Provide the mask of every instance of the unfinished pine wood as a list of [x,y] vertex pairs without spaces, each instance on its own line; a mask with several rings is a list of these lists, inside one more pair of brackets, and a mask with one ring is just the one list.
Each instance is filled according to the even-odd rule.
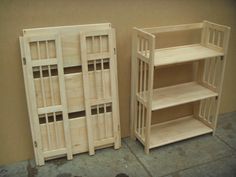
[[[68,26],[48,27],[44,28],[24,29],[23,31],[24,35],[30,36],[37,35],[49,34],[56,33],[60,33],[61,37],[62,53],[63,63],[64,67],[70,67],[80,65],[82,64],[81,59],[80,53],[78,49],[80,46],[79,34],[81,31],[100,30],[112,28],[110,23],[102,23],[100,24],[96,24],[80,25]],[[46,51],[43,51],[43,55],[44,55]],[[53,55],[53,53],[50,54]]]
[[[83,80],[85,97],[86,113],[87,127],[88,131],[88,139],[90,147],[90,154],[93,154],[96,147],[114,143],[115,150],[120,147],[120,138],[119,117],[117,87],[117,75],[115,67],[116,67],[115,46],[113,42],[114,38],[113,37],[114,34],[112,29],[108,30],[101,30],[85,32],[81,33],[81,49],[83,66]],[[110,109],[111,111],[111,118],[107,120],[107,114]],[[97,127],[98,132],[94,132],[95,128],[93,127],[94,123]],[[108,133],[112,131],[112,136]],[[95,114],[96,116],[92,116]]]
[[[22,61],[27,99],[36,163],[38,165],[43,165],[46,160],[55,158],[67,155],[67,160],[72,159],[72,154],[82,153],[89,151],[91,155],[94,154],[94,150],[101,148],[112,146],[116,149],[120,147],[119,103],[118,99],[116,49],[115,33],[108,22],[103,24],[98,24],[71,26],[42,28],[23,30],[24,36],[20,38]],[[96,113],[92,110],[96,107]]]
[[156,110],[178,105],[192,102],[208,98],[217,96],[218,94],[206,88],[195,82],[189,82],[191,83],[186,83],[173,86],[166,87],[154,90],[153,93],[152,110]]
[[[51,35],[35,36],[27,37],[23,37],[24,41],[25,58],[23,64],[26,65],[28,77],[27,80],[30,92],[29,95],[30,99],[29,101],[34,110],[30,113],[32,113],[34,128],[38,136],[36,141],[34,141],[34,148],[38,148],[38,156],[40,156],[38,161],[38,165],[44,165],[44,158],[49,158],[55,155],[61,155],[62,151],[58,141],[59,141],[59,136],[58,131],[59,127],[54,123],[57,121],[55,117],[55,111],[60,112],[62,116],[63,126],[63,138],[66,143],[64,149],[63,154],[66,154],[68,159],[72,159],[72,155],[70,143],[70,136],[66,136],[68,129],[68,119],[67,104],[65,98],[64,91],[64,81],[61,77],[63,73],[61,60],[62,61],[60,50],[60,40],[58,35],[53,34]],[[54,94],[54,89],[52,83],[51,65],[56,65],[58,78],[60,78],[57,85],[60,91],[59,90],[60,103],[56,104]],[[45,91],[46,90],[45,73],[45,68],[48,76],[48,90],[50,90],[50,108],[47,99],[48,96]],[[55,55],[49,55],[49,48],[48,41],[52,41],[54,47],[51,49],[54,50]],[[33,58],[32,47],[32,43],[36,45],[37,57],[35,62]],[[42,129],[40,127],[42,120],[45,125],[47,133],[45,138],[42,133]],[[49,117],[52,116],[48,114],[53,114],[53,126],[55,130],[52,133],[51,125]],[[37,76],[40,84],[39,89],[34,88],[36,87],[34,80]],[[36,95],[41,94],[42,105],[36,104],[38,103]],[[44,140],[46,137],[48,148],[43,145],[45,145]],[[57,139],[52,139],[52,134],[56,134]],[[33,68],[37,68],[37,72],[36,74]],[[56,146],[53,145],[54,140],[56,141]],[[42,51],[47,51],[44,56]]]
[[[138,29],[134,28],[133,32],[132,47],[132,76],[131,99],[131,135],[139,140],[144,145],[146,153],[149,153],[149,149],[196,136],[211,132],[215,132],[217,120],[224,73],[229,38],[230,28],[226,26],[204,21],[203,23],[199,23],[179,25]],[[154,69],[158,70],[160,66],[184,63],[185,62],[194,62],[194,80],[188,83],[184,83],[156,89],[153,89],[153,75]],[[158,40],[159,33],[168,33],[186,30],[201,30],[201,40],[200,44],[195,44],[155,49],[155,36]],[[151,125],[152,116],[151,111],[163,109],[183,104],[191,103],[193,101],[193,116],[179,119],[155,125]]]
[[179,118],[175,120],[170,121],[154,125],[151,128],[150,144],[150,148],[158,147],[164,145],[182,140],[190,138],[201,135],[212,132],[213,130],[200,121],[199,121],[194,118],[190,116],[190,117]]
[[199,44],[192,44],[194,45],[189,45],[174,47],[160,49],[156,49],[155,52],[155,58],[154,65],[157,66],[167,65],[180,63],[187,62],[204,59],[214,57],[223,56],[224,54],[223,52],[219,52],[219,51],[208,48]]

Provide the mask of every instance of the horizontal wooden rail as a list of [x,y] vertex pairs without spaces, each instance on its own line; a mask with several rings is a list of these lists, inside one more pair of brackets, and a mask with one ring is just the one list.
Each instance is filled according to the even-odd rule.
[[147,28],[143,28],[140,30],[148,32],[149,33],[162,33],[169,32],[182,31],[189,30],[198,29],[202,29],[203,27],[203,23],[192,23],[194,24],[189,24],[177,25],[169,26],[157,27]]

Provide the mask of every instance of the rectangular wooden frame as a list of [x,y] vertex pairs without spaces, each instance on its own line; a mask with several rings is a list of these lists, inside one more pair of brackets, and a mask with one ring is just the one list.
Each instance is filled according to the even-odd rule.
[[[117,150],[121,145],[119,111],[118,88],[116,52],[116,47],[115,32],[110,23],[101,24],[79,25],[29,29],[23,30],[23,37],[20,37],[21,57],[24,77],[26,96],[34,149],[35,159],[37,165],[44,165],[45,160],[60,157],[66,155],[68,160],[73,158],[71,155],[88,151],[90,155],[94,155],[96,149],[112,146]],[[98,56],[92,59],[101,59],[103,70],[88,72],[88,65],[90,61],[85,50],[88,44],[86,44],[86,36],[98,36],[103,35],[102,42],[108,46],[108,55]],[[95,91],[93,87],[89,93],[87,88],[93,84],[97,87],[103,87],[107,91],[103,98],[97,99],[91,98],[89,94],[93,97]],[[93,136],[92,130],[106,133],[100,133],[99,137]],[[97,106],[97,114],[91,114],[92,109]],[[99,46],[96,41],[92,41],[92,45]],[[57,148],[58,140],[60,145]],[[50,147],[54,148],[49,151]],[[43,55],[39,53],[43,51]],[[54,50],[58,52],[53,53]],[[102,128],[106,130],[99,130]]]

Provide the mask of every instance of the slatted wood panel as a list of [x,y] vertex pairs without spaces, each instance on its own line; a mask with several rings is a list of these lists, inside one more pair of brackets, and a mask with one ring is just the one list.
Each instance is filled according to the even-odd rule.
[[[38,148],[38,156],[39,154],[38,165],[44,165],[44,158],[48,158],[59,155],[67,154],[68,159],[72,159],[71,144],[71,140],[68,134],[69,127],[67,105],[65,93],[65,86],[61,51],[60,44],[60,36],[55,34],[56,35],[48,35],[29,37],[24,37],[22,42],[24,43],[25,54],[24,61],[26,65],[26,69],[29,91],[29,99],[33,115],[34,125],[33,123],[37,136],[36,140],[34,143],[35,148]],[[48,132],[44,135],[44,128]],[[59,133],[62,129],[64,133]]]
[[231,28],[220,25],[206,21],[205,20],[204,24],[203,34],[202,45],[225,54],[222,56],[214,57],[210,58],[199,64],[200,71],[199,75],[200,75],[199,81],[206,87],[218,93],[218,95],[214,100],[214,98],[203,100],[200,103],[199,107],[198,116],[204,123],[214,129],[214,134],[215,132],[219,110],[221,94],[222,87],[226,60],[230,29]]
[[[86,111],[86,116],[88,133],[89,149],[90,154],[94,154],[94,149],[99,146],[114,143],[116,148],[120,148],[120,133],[119,122],[117,88],[117,82],[116,73],[113,72],[115,67],[115,47],[113,42],[113,38],[114,30],[101,30],[99,31],[95,31],[85,32],[81,33],[80,39],[82,56],[83,78],[84,89],[85,97],[90,99],[85,99]],[[108,107],[111,111],[111,116],[107,116],[107,111]],[[98,126],[97,128],[98,132],[94,132],[95,128],[94,125]],[[112,132],[112,134],[108,134],[108,132]]]
[[[205,21],[202,23],[188,24],[162,27],[146,28],[142,29],[134,28],[133,32],[132,51],[132,76],[131,99],[131,136],[138,139],[145,147],[145,152],[149,154],[149,149],[155,147],[174,142],[184,139],[215,131],[219,109],[220,100],[228,45],[230,28],[225,26]],[[159,66],[177,64],[186,62],[195,62],[195,78],[193,82],[186,83],[160,88],[153,90],[153,77],[154,67],[159,70]],[[167,48],[154,49],[155,44],[154,41],[155,37],[153,34],[157,35],[157,39],[159,33],[174,32],[179,31],[192,30],[195,29],[202,29],[201,43]],[[194,102],[194,109],[193,116],[189,119],[185,118],[150,126],[152,117],[151,111],[153,111],[183,104],[191,103]],[[178,135],[177,129],[182,129]],[[192,128],[195,130],[188,131]]]
[[[101,24],[58,27],[30,29],[24,30],[24,36],[20,38],[22,61],[28,108],[29,112],[32,136],[34,145],[35,159],[37,165],[43,165],[45,160],[59,157],[67,154],[68,159],[72,159],[72,154],[80,153],[89,151],[92,155],[95,149],[111,146],[114,146],[117,150],[120,146],[119,109],[118,100],[116,60],[116,55],[114,51],[116,47],[115,34],[111,28],[111,24]],[[91,34],[86,31],[94,31],[95,34],[98,29],[99,34],[101,30],[106,32],[99,39],[96,34],[93,42],[89,36],[82,44],[81,42],[82,34]],[[88,54],[92,54],[90,59],[82,59],[83,54],[81,46],[85,46],[88,50]],[[84,69],[88,70],[86,86],[90,89],[87,97],[84,81]],[[88,125],[88,114],[93,121]],[[83,61],[88,61],[86,67],[83,67]],[[90,105],[90,109],[85,109],[88,102]],[[100,53],[103,57],[98,57],[96,53]],[[91,142],[90,135],[94,137]],[[96,114],[93,113],[96,107]],[[94,132],[92,135],[90,131]]]
[[[134,106],[131,111],[134,111],[134,117],[135,117],[133,122],[134,126],[134,133],[139,140],[145,144],[145,150],[148,154],[149,149],[150,137],[149,139],[150,133],[151,119],[147,117],[151,117],[152,103],[153,80],[154,60],[154,55],[149,51],[154,50],[154,36],[140,32],[138,29],[135,29],[135,33],[133,37],[136,39],[136,45],[133,52],[135,56],[133,56],[133,71],[132,76],[134,80],[133,84],[134,84],[133,88],[135,91],[136,95],[132,95],[133,97],[132,103]],[[148,101],[143,101],[142,97],[146,97]]]

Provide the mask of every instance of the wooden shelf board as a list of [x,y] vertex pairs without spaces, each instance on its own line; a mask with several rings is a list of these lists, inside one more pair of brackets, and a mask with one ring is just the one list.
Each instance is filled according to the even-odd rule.
[[221,56],[225,55],[221,52],[205,47],[199,44],[194,44],[192,45],[187,45],[175,47],[165,48],[160,49],[156,49],[155,52],[154,66],[160,66],[165,65],[174,64],[192,61],[208,58],[213,57]]
[[188,117],[181,118],[174,120],[154,125],[153,124],[151,128],[150,141],[150,148],[152,148],[168,144],[182,140],[194,137],[212,132],[213,130],[204,124],[200,121],[196,119],[192,116],[188,116]]
[[157,89],[156,88],[153,92],[152,111],[165,108],[173,106],[179,105],[196,101],[212,97],[219,95],[218,94],[204,87],[196,82],[190,82],[186,83],[173,86],[165,87]]

